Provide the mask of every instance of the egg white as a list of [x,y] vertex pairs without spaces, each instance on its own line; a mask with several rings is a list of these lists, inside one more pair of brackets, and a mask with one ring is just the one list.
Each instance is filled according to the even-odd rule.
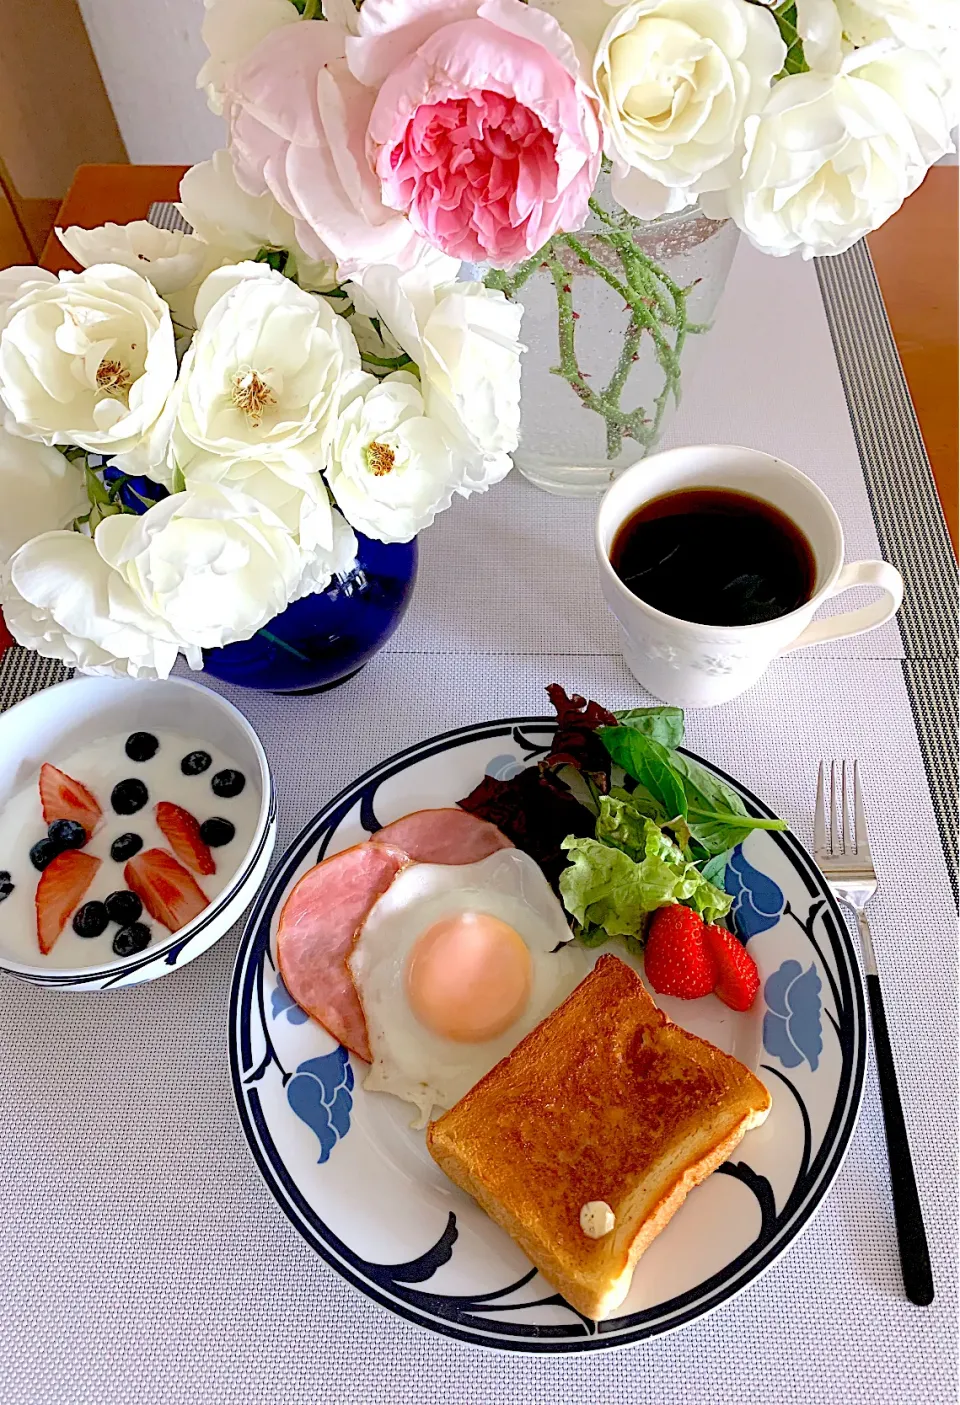
[[[413,864],[399,874],[369,912],[350,959],[350,969],[366,1019],[373,1061],[364,1083],[365,1090],[389,1092],[415,1105],[420,1112],[413,1126],[424,1127],[434,1106],[447,1110],[568,995],[591,968],[590,954],[574,942],[561,906],[536,862],[518,849],[506,849],[470,865]],[[481,1043],[467,1044],[443,1038],[420,1023],[409,1005],[403,974],[415,943],[437,921],[466,911],[486,913],[510,924],[526,944],[532,960],[531,995],[522,1013],[504,1033]]]

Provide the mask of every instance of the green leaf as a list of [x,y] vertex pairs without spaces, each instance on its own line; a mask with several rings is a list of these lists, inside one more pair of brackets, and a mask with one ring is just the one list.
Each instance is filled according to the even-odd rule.
[[84,466],[84,478],[87,495],[92,504],[108,505],[111,501],[109,492],[99,477],[89,466]]
[[614,762],[642,786],[661,807],[666,818],[685,817],[687,808],[684,790],[673,764],[673,754],[652,737],[644,734],[631,726],[599,727],[599,736]]
[[806,61],[802,41],[797,28],[798,21],[796,0],[785,0],[770,11],[778,26],[782,38],[787,48],[787,52],[783,68],[777,78],[793,74],[809,71],[809,66]]
[[684,740],[684,714],[681,708],[669,706],[653,708],[642,708],[622,710],[614,713],[620,725],[630,727],[652,738],[663,746],[671,750],[681,745]]
[[701,868],[701,874],[705,879],[719,888],[723,889],[725,873],[728,862],[732,856],[733,850],[729,849],[709,859]]
[[186,486],[183,472],[179,465],[175,465],[173,469],[171,491],[174,495],[185,491]]
[[682,783],[686,800],[686,821],[691,838],[695,840],[712,856],[719,855],[741,843],[754,829],[781,831],[788,828],[783,820],[756,818],[749,814],[739,794],[724,782],[689,757],[675,753],[673,761]]
[[641,938],[649,913],[680,901],[700,912],[708,922],[728,912],[732,899],[704,878],[694,865],[686,861],[678,847],[652,822],[644,819],[635,834],[637,859],[599,839],[568,837],[562,846],[572,860],[560,876],[560,890],[565,906],[585,931],[583,938],[588,945],[603,944],[595,929],[602,928],[607,937]]

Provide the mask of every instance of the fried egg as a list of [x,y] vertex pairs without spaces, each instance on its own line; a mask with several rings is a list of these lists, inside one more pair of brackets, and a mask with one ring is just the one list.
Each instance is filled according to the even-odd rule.
[[350,969],[365,1016],[373,1060],[363,1087],[388,1092],[416,1105],[420,1113],[414,1125],[424,1127],[434,1105],[447,1110],[569,994],[592,965],[588,954],[574,942],[561,906],[536,862],[518,849],[505,849],[469,865],[413,864],[399,874],[369,912],[350,958]]

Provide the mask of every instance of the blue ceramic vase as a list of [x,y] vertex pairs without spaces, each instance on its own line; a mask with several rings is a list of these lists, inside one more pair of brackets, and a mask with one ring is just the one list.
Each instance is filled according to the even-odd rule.
[[282,694],[315,693],[332,688],[354,676],[390,639],[409,605],[417,570],[417,543],[384,544],[357,534],[358,556],[349,576],[336,578],[327,589],[296,601],[248,640],[204,651],[204,670],[222,680],[241,686]]

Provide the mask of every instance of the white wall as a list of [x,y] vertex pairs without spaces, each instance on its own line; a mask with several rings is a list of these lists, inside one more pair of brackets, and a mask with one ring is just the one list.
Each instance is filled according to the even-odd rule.
[[196,75],[207,54],[199,35],[204,12],[202,0],[79,0],[80,8],[131,162],[149,164],[186,164],[203,160],[224,143],[223,122],[208,111],[204,97],[195,87]]

